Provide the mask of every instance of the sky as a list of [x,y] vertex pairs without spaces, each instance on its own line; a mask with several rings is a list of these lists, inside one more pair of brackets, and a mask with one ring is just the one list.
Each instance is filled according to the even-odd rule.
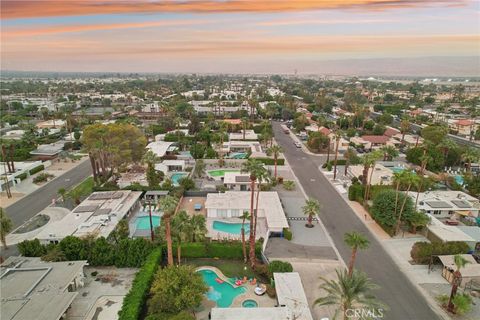
[[480,0],[233,0],[138,0],[134,1],[88,0],[81,1],[73,0],[1,0],[1,70],[41,71],[136,72],[267,73],[333,73],[344,74],[350,72],[404,73],[413,72],[480,75]]

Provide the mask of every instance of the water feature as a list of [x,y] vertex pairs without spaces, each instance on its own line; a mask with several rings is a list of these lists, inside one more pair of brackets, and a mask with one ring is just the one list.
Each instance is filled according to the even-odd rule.
[[214,271],[210,270],[201,270],[196,272],[201,274],[205,283],[206,283],[209,288],[210,289],[206,295],[209,300],[215,301],[218,307],[224,308],[229,307],[237,296],[246,292],[246,288],[242,287],[235,287],[227,281],[220,280],[219,276]]

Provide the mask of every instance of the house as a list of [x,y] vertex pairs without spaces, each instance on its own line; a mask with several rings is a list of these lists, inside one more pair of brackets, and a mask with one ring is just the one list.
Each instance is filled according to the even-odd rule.
[[[473,282],[480,283],[480,264],[476,261],[472,255],[468,254],[462,254],[461,256],[468,262],[465,266],[461,268],[461,279],[460,286],[464,287]],[[454,279],[454,273],[457,269],[456,265],[454,261],[454,255],[442,255],[438,256],[443,266],[442,272],[442,276],[450,283],[452,283]]]
[[211,311],[211,320],[254,320],[258,319],[265,320],[313,320],[312,316],[300,276],[297,272],[287,272],[285,273],[274,273],[273,277],[274,279],[277,301],[277,307],[242,308],[213,308]]
[[[428,191],[418,194],[418,210],[434,216],[438,218],[451,218],[455,219],[463,216],[478,217],[480,209],[480,204],[478,199],[467,194],[461,191]],[[415,203],[417,194],[418,193],[408,193]]]
[[244,130],[239,131],[241,132],[233,132],[229,134],[229,140],[237,140],[237,141],[241,140],[256,141],[258,140],[258,135],[253,131],[255,130],[245,130],[245,135],[244,134]]
[[[245,211],[250,212],[250,199],[251,195],[249,192],[235,191],[228,191],[224,193],[208,193],[205,207],[207,210],[207,219],[220,219],[239,218]],[[271,191],[260,192],[258,212],[257,216],[259,220],[265,220],[267,234],[270,233],[282,233],[284,228],[288,228],[289,226],[277,192]]]
[[368,149],[379,148],[386,145],[391,141],[390,137],[383,135],[365,135],[361,136],[362,140],[367,142],[370,146]]
[[61,140],[54,143],[41,145],[38,145],[36,149],[30,152],[30,154],[34,159],[41,160],[51,160],[56,158],[63,151],[64,147],[66,141]]
[[411,147],[412,147],[423,144],[424,139],[422,138],[418,135],[414,135],[406,134],[404,135],[400,133],[394,135],[393,138],[394,139],[399,142],[402,143],[402,139],[403,137],[403,142],[406,146]]
[[400,130],[397,129],[392,127],[387,127],[383,135],[391,138],[396,135],[399,134],[400,134]]
[[144,172],[124,172],[126,173],[121,173],[120,177],[118,178],[116,182],[119,188],[124,188],[133,184],[138,184],[142,186],[148,186],[148,182],[146,178],[146,176]]
[[266,157],[266,154],[262,150],[260,143],[256,141],[241,141],[231,140],[223,143],[222,147],[218,151],[223,154],[240,153],[246,153],[250,152],[252,157]]
[[0,284],[2,296],[0,304],[0,312],[2,320],[24,320],[28,319],[43,320],[55,320],[64,319],[66,311],[70,306],[77,295],[76,288],[83,287],[85,278],[83,268],[87,265],[87,261],[44,262],[40,258],[24,257],[16,257],[12,256],[3,262],[0,267],[1,272],[0,279]]
[[[371,179],[370,183],[373,185],[389,185],[393,183],[394,172],[390,169],[381,164],[376,163],[374,167],[369,169],[367,176]],[[349,177],[357,177],[363,176],[363,169],[364,169],[363,165],[352,165],[347,168],[347,173]],[[372,172],[373,169],[373,174]]]
[[470,135],[475,133],[479,125],[474,121],[476,120],[468,119],[461,119],[457,120],[449,121],[449,128],[458,132],[458,135],[466,136],[470,136]]
[[155,164],[155,168],[157,171],[161,171],[165,173],[172,172],[184,171],[185,169],[186,164],[185,160],[165,160],[160,163]]
[[150,143],[145,147],[155,153],[157,157],[161,158],[167,155],[173,155],[178,149],[178,148],[175,143],[176,142],[155,141]]
[[48,224],[36,237],[43,243],[57,243],[67,236],[72,235],[79,237],[90,235],[97,237],[107,237],[115,228],[119,221],[134,214],[139,210],[140,206],[139,200],[143,192],[121,190],[123,191],[114,191],[94,192],[71,212],[61,219]]
[[8,181],[11,187],[19,183],[31,175],[29,171],[42,165],[42,161],[33,161],[31,162],[13,162],[13,172],[9,172],[7,168],[7,164],[3,162],[0,162],[0,174],[3,178],[0,184],[0,191],[4,191],[5,187],[6,187],[5,183],[5,179]]
[[66,121],[65,120],[57,119],[51,119],[53,120],[50,120],[39,122],[35,126],[39,129],[50,129],[63,127],[66,125]]
[[[223,182],[224,182],[224,186],[229,190],[244,191],[250,191],[251,182],[250,180],[250,176],[248,173],[230,172],[225,172]],[[258,185],[258,182],[255,184]]]

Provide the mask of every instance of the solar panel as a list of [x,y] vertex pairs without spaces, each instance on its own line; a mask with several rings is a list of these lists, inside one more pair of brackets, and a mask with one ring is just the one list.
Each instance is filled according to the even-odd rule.
[[248,182],[250,181],[250,177],[248,176],[235,176],[235,181],[238,182]]
[[94,212],[94,215],[98,216],[99,215],[107,215],[113,210],[109,208],[105,208],[103,209],[99,209]]
[[457,206],[459,208],[470,208],[471,206],[469,202],[461,200],[452,200],[451,202]]
[[102,200],[117,199],[122,197],[124,193],[120,192],[112,191],[114,192],[104,192],[96,193],[92,194],[89,198],[89,200]]
[[96,205],[84,205],[86,206],[81,206],[77,207],[74,211],[75,213],[88,212],[93,212],[100,206]]
[[429,205],[430,207],[435,208],[451,208],[453,207],[449,204],[443,201],[426,201],[425,203]]

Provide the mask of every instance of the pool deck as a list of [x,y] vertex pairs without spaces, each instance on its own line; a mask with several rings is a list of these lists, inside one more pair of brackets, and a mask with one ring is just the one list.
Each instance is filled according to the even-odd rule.
[[[210,270],[215,272],[219,278],[229,283],[234,287],[243,287],[247,289],[246,292],[239,295],[235,298],[230,306],[230,308],[238,307],[242,307],[243,301],[248,300],[253,300],[258,303],[258,307],[274,307],[278,301],[269,297],[266,293],[261,296],[256,295],[254,291],[256,285],[253,285],[248,281],[244,284],[240,286],[231,283],[229,278],[224,275],[221,270],[215,267],[209,266],[197,267],[196,271],[205,270]],[[196,319],[204,319],[202,316],[198,315]],[[208,317],[208,311],[207,313],[207,319]]]
[[[191,216],[200,214],[206,217],[207,215],[207,211],[205,207],[206,197],[183,197],[181,202],[179,206],[179,211],[184,210]],[[194,208],[195,203],[196,204],[201,204],[202,208],[202,209],[196,211]]]

